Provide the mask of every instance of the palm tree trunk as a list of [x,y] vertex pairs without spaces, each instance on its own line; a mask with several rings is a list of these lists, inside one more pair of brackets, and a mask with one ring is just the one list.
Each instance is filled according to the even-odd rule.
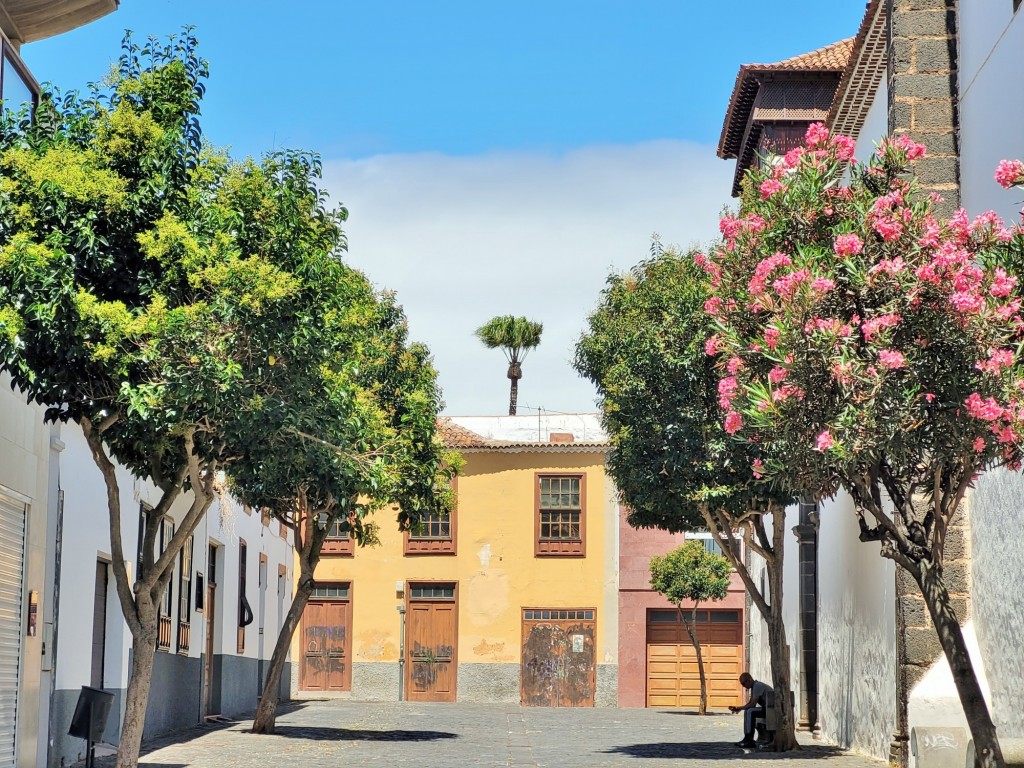
[[518,377],[511,377],[509,412],[509,416],[515,416],[517,413],[518,385]]

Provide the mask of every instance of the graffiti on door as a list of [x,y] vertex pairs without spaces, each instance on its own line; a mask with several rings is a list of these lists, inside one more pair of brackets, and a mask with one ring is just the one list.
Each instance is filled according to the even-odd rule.
[[525,706],[593,706],[595,682],[595,649],[593,624],[544,623],[527,623],[523,651],[522,682],[522,701]]
[[413,662],[411,677],[414,684],[421,689],[426,689],[437,683],[438,675],[447,671],[447,665],[453,660],[454,648],[450,645],[439,645],[435,647],[424,646],[417,642],[414,642],[411,653]]
[[344,656],[345,641],[347,634],[347,628],[343,626],[314,626],[305,627],[305,660],[309,671],[327,673],[343,673],[345,669]]

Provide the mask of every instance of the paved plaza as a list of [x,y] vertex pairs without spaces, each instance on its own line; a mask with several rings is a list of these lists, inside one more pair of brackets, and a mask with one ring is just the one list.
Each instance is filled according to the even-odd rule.
[[[263,766],[285,768],[313,765],[336,765],[351,768],[397,766],[440,768],[479,766],[556,766],[568,768],[658,768],[662,766],[734,766],[790,760],[801,768],[881,768],[884,763],[819,744],[801,734],[803,749],[782,755],[760,752],[746,753],[732,744],[743,735],[740,715],[714,715],[703,718],[680,711],[633,709],[550,709],[488,704],[367,703],[342,700],[300,702],[284,706],[277,722],[277,734],[261,737],[248,732],[251,722],[245,721],[230,725],[198,727],[145,745],[140,765],[155,768],[230,768],[234,766]],[[96,760],[99,766],[113,765],[112,757]]]

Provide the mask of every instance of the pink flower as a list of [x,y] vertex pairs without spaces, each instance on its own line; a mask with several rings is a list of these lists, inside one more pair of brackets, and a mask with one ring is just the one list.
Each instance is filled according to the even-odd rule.
[[705,313],[711,316],[716,316],[721,312],[722,300],[718,297],[712,297],[705,302],[704,309]]
[[849,136],[841,134],[836,134],[832,140],[833,146],[835,146],[838,159],[844,162],[853,160],[856,144],[855,140]]
[[834,242],[834,249],[837,254],[841,256],[847,256],[861,254],[863,247],[863,242],[857,234],[851,233],[837,236]]
[[994,277],[991,285],[989,289],[989,294],[994,297],[1004,297],[1010,294],[1017,283],[1017,277],[1007,274],[1005,270],[997,267],[994,271]]
[[1020,160],[1003,160],[998,164],[995,174],[995,180],[1002,186],[1007,189],[1019,184],[1024,184],[1024,163]]
[[866,341],[871,342],[878,333],[884,330],[894,327],[899,324],[901,317],[898,313],[887,313],[867,321],[861,326],[862,331]]
[[729,409],[732,401],[736,394],[739,387],[737,379],[732,376],[719,381],[717,389],[720,397],[719,402],[720,406],[724,409]]
[[764,339],[769,350],[774,351],[777,345],[780,334],[779,330],[770,326],[764,330]]
[[1011,366],[1013,362],[1013,352],[1008,349],[1000,349],[993,352],[988,359],[976,362],[975,367],[976,369],[994,374],[998,374],[1003,369]]
[[782,275],[771,284],[773,288],[782,298],[791,298],[796,292],[799,286],[810,279],[810,274],[808,270],[804,269],[800,269],[791,273]]
[[874,230],[887,242],[897,241],[903,232],[904,228],[903,224],[894,218],[888,217],[880,217],[875,219],[872,225]]
[[713,335],[706,340],[705,345],[705,351],[707,355],[712,356],[716,355],[720,350],[720,340],[717,335]]
[[828,430],[825,430],[818,435],[816,439],[816,450],[823,452],[833,447],[835,444],[834,438]]
[[743,422],[742,418],[739,413],[733,411],[729,411],[726,416],[724,426],[725,431],[731,435],[735,434],[742,426]]
[[768,378],[772,384],[778,384],[783,381],[789,372],[787,368],[780,366],[775,366],[769,371]]
[[726,367],[729,373],[734,376],[737,373],[744,368],[744,364],[743,359],[737,356],[732,356],[729,360]]
[[936,395],[933,393],[926,393],[924,397],[925,397],[926,401],[930,403],[934,401],[936,399]]
[[978,436],[973,442],[973,447],[976,453],[980,453],[985,449],[986,445],[984,438]]
[[905,367],[906,363],[904,356],[899,351],[888,349],[883,349],[878,352],[880,366],[891,370]]
[[975,391],[965,400],[965,404],[968,414],[975,418],[985,421],[991,422],[1000,418],[1003,414],[1003,408],[999,405],[995,399],[991,397],[984,399]]
[[822,278],[820,277],[813,280],[810,287],[816,292],[822,294],[826,294],[835,288],[835,281],[829,278]]
[[810,125],[805,134],[805,140],[808,146],[812,148],[817,147],[823,144],[828,140],[829,132],[825,125],[819,121]]
[[956,311],[963,313],[976,312],[980,311],[984,304],[984,300],[979,294],[972,291],[961,291],[950,294],[949,300]]
[[773,195],[783,189],[783,185],[778,180],[772,179],[767,179],[760,184],[759,188],[762,200],[766,200]]
[[782,164],[785,169],[792,169],[796,167],[806,152],[806,150],[802,147],[797,147],[787,152],[783,157]]
[[757,479],[763,478],[764,462],[760,459],[755,459],[752,465],[752,470],[753,476]]

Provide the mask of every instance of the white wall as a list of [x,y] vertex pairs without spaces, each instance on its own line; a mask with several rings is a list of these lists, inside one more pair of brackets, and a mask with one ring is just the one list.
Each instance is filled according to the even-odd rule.
[[1024,77],[1024,9],[1013,14],[1010,0],[962,0],[959,5],[960,63],[961,181],[962,203],[970,215],[992,209],[1011,223],[1017,222],[1024,196],[1020,190],[1006,191],[994,181],[993,173],[1001,159],[1024,159]]
[[841,490],[835,498],[822,502],[819,514],[819,602],[818,635],[819,723],[826,740],[881,758],[888,757],[890,740],[895,728],[896,700],[895,599],[895,564],[879,555],[880,544],[861,542],[852,498]]
[[855,157],[862,162],[866,162],[875,151],[878,143],[888,135],[888,95],[887,84],[883,78],[875,92],[872,103],[859,134],[855,137],[856,141]]

